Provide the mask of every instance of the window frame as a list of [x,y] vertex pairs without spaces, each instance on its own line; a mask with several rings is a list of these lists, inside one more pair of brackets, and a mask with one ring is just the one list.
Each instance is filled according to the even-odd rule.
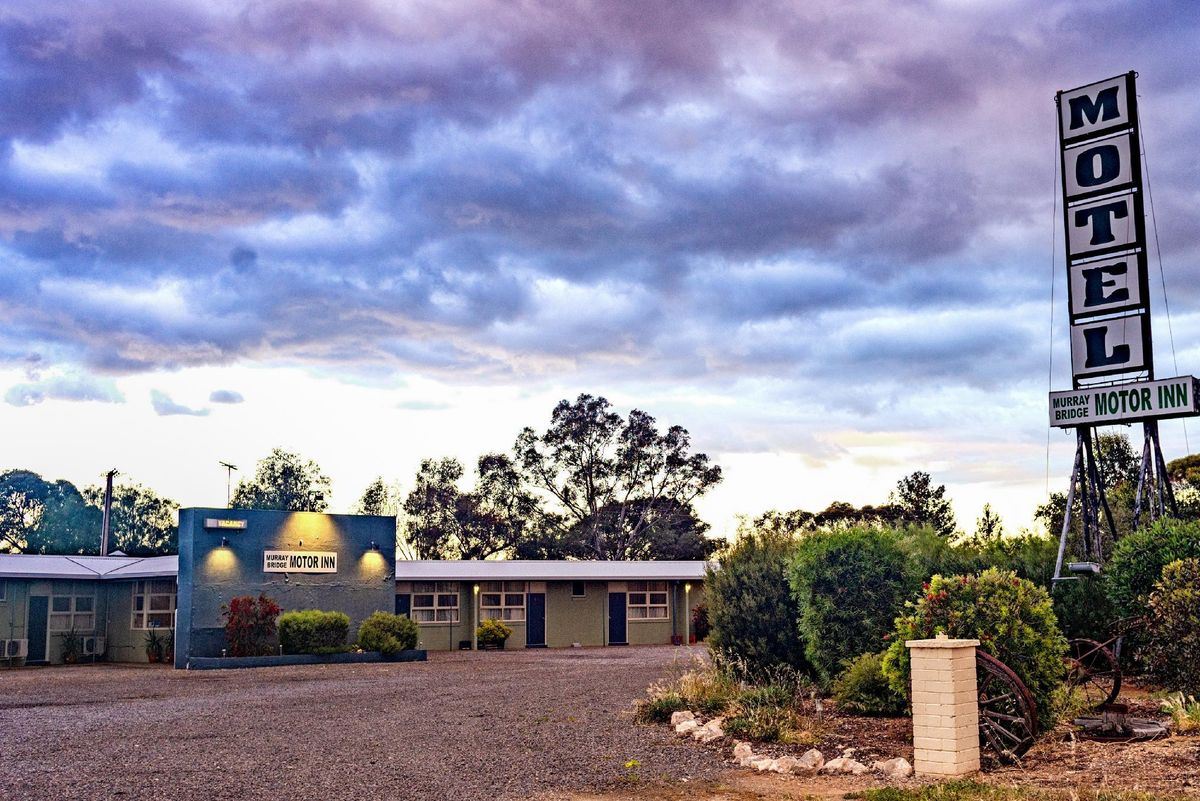
[[[94,632],[96,628],[96,595],[94,589],[91,594],[73,590],[68,593],[52,593],[50,597],[47,624],[47,632],[59,634],[68,632],[73,630],[80,633]],[[84,599],[90,601],[90,609],[80,611],[78,602]],[[56,610],[54,602],[61,599],[67,601],[66,609]],[[56,625],[55,617],[67,617],[67,626]],[[90,625],[81,625],[78,618],[90,618]]]
[[0,579],[0,603],[7,602],[7,579]]
[[[581,599],[586,598],[586,581],[578,580],[571,581],[571,597],[574,599]],[[576,586],[579,586],[580,592],[576,593]]]
[[[461,596],[460,583],[455,581],[414,581],[410,595],[409,617],[420,625],[455,625],[460,622]],[[431,606],[417,605],[416,600],[418,596],[430,596],[433,602]],[[442,599],[451,595],[454,600],[453,606],[441,604]],[[423,620],[418,617],[418,613],[432,613],[433,620]],[[438,612],[448,612],[446,620],[438,620]]]
[[[627,621],[636,623],[649,622],[655,622],[659,623],[671,620],[671,608],[669,582],[664,580],[660,581],[646,580],[648,581],[631,581],[627,583],[627,604],[626,617]],[[656,595],[663,595],[663,603],[655,603],[652,598]],[[654,617],[651,612],[659,609],[663,610],[663,615]],[[644,600],[635,603],[634,596],[643,596]],[[640,610],[644,613],[637,616],[633,610]]]
[[[506,624],[517,623],[525,624],[527,616],[528,583],[523,581],[480,581],[479,608],[480,621],[494,618]],[[484,598],[489,595],[499,595],[500,601],[498,605],[485,604]],[[520,604],[509,603],[511,598],[520,595]],[[498,589],[491,586],[498,585]],[[521,589],[515,589],[518,585]]]
[[[131,605],[131,631],[147,631],[167,629],[174,630],[177,607],[178,585],[177,581],[173,581],[174,589],[169,593],[152,591],[153,582],[167,581],[171,579],[153,578],[145,578],[132,582]],[[152,609],[151,597],[170,597],[169,609]],[[149,625],[150,617],[152,615],[169,615],[170,625]],[[141,595],[144,599],[142,609],[138,609],[137,599]],[[143,588],[139,593],[139,588]]]

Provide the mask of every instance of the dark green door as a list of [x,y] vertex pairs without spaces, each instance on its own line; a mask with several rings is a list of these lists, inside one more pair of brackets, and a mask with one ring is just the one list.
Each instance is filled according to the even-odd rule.
[[526,633],[527,637],[526,646],[530,648],[546,648],[545,631],[545,593],[530,593],[528,596]]
[[27,663],[33,664],[44,663],[48,660],[47,645],[49,600],[49,596],[30,596],[28,605],[27,632],[29,643]]

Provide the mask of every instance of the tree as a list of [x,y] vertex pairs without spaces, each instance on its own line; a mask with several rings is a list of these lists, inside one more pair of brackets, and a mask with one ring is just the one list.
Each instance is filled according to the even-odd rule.
[[[704,536],[709,526],[697,517],[692,506],[669,498],[653,501],[642,499],[635,500],[623,508],[613,505],[599,510],[593,522],[602,532],[601,541],[605,543],[629,543],[622,556],[614,554],[605,558],[620,559],[665,560],[705,560],[711,556],[720,544]],[[567,533],[562,556],[567,557],[589,558],[593,526],[578,524]],[[617,526],[631,525],[635,521],[644,521],[645,525],[640,535],[618,531]]]
[[328,508],[328,497],[331,491],[331,481],[314,461],[306,460],[301,455],[274,448],[271,454],[258,462],[254,478],[239,481],[231,500],[231,507],[237,509],[252,509],[323,512]]
[[[110,552],[118,550],[132,556],[150,556],[178,553],[178,502],[159,496],[151,489],[136,483],[114,484],[110,521]],[[104,488],[93,484],[83,491],[83,498],[102,515],[103,509]]]
[[457,486],[464,473],[463,466],[454,458],[422,460],[414,488],[404,501],[403,508],[406,515],[405,534],[420,559],[481,559],[512,552],[538,515],[538,501],[522,489],[521,480],[510,458],[502,454],[486,454],[478,460],[476,487],[466,494]]
[[945,496],[946,487],[942,485],[933,488],[929,473],[917,471],[899,480],[895,489],[889,496],[889,501],[899,507],[903,514],[903,522],[916,525],[928,525],[944,537],[949,538],[954,535],[956,526],[955,518],[950,502]]
[[399,513],[400,504],[396,488],[388,486],[381,476],[377,476],[368,486],[353,509],[353,514],[383,516],[395,516]]
[[975,539],[980,542],[987,542],[999,540],[1003,535],[1003,523],[999,515],[995,513],[990,504],[985,502],[980,516],[976,522]]
[[95,554],[99,552],[100,523],[98,511],[88,506],[79,490],[70,481],[60,480],[52,482],[29,470],[10,470],[0,473],[0,552],[70,554]]
[[570,540],[582,543],[582,555],[596,559],[628,559],[643,549],[656,515],[666,500],[685,507],[722,480],[720,467],[710,464],[707,454],[692,453],[689,432],[676,425],[659,434],[654,417],[635,409],[624,419],[613,411],[607,399],[581,393],[573,404],[563,399],[552,412],[550,427],[540,435],[527,427],[521,432],[514,446],[516,462],[526,483],[552,499]]
[[1112,490],[1122,483],[1128,483],[1136,486],[1140,471],[1141,455],[1134,450],[1126,434],[1119,432],[1097,434],[1095,448],[1101,481],[1107,490]]

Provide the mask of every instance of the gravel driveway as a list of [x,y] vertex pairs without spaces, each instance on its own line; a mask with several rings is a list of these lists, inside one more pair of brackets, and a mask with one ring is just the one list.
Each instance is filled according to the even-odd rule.
[[0,671],[0,799],[44,799],[432,799],[455,801],[518,799],[650,780],[707,779],[718,774],[720,763],[705,749],[671,738],[667,728],[634,725],[628,711],[649,684],[687,662],[685,648],[638,648],[431,654],[428,663],[309,666],[229,671],[183,672],[152,666],[106,665]]

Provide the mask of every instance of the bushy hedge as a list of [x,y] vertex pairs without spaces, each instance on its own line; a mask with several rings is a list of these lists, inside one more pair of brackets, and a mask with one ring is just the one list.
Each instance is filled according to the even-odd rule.
[[991,568],[975,576],[933,577],[916,603],[907,603],[908,612],[897,618],[891,644],[884,657],[883,668],[893,689],[908,696],[910,667],[906,640],[931,638],[942,632],[953,638],[971,638],[980,640],[982,648],[1009,666],[1022,680],[1034,695],[1042,725],[1048,728],[1054,724],[1055,711],[1054,694],[1061,686],[1065,671],[1064,658],[1068,644],[1058,628],[1049,593],[1012,572]]
[[310,610],[298,610],[285,613],[278,619],[278,629],[283,652],[289,654],[327,654],[345,651],[349,631],[350,619],[346,614],[334,611]]
[[1200,621],[1200,559],[1192,558],[1172,562],[1163,568],[1161,576],[1149,598],[1151,613],[1150,634],[1152,639],[1148,647],[1148,661],[1156,677],[1170,689],[1193,695],[1200,695]]
[[787,566],[796,549],[796,540],[787,534],[765,530],[749,530],[740,532],[738,539],[719,555],[720,569],[706,571],[705,596],[711,630],[707,641],[714,654],[725,665],[738,665],[750,677],[760,677],[782,665],[808,670],[803,644],[796,626],[798,610],[789,588]]
[[479,645],[496,646],[502,646],[513,633],[513,629],[498,619],[484,619],[476,629],[476,640]]
[[833,684],[833,698],[839,710],[861,715],[878,716],[894,716],[903,714],[907,708],[905,697],[894,690],[882,670],[883,653],[866,653],[853,660]]
[[1200,558],[1200,521],[1187,521],[1165,518],[1154,522],[1151,526],[1129,534],[1117,542],[1110,563],[1105,567],[1104,580],[1108,594],[1120,617],[1143,616],[1149,609],[1148,600],[1166,565],[1179,559]]
[[908,562],[896,530],[874,528],[850,528],[813,534],[801,540],[790,567],[790,581],[798,613],[798,625],[806,656],[824,685],[828,686],[849,661],[861,654],[880,650],[912,583],[906,569]]
[[419,631],[417,623],[405,616],[380,611],[376,611],[361,623],[358,634],[358,646],[364,650],[371,651],[379,651],[386,655],[390,655],[415,648],[417,644]]

